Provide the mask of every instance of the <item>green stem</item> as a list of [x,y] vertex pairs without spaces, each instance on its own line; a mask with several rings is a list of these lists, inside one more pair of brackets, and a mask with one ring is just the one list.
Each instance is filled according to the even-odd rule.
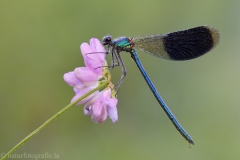
[[109,84],[108,80],[107,82],[104,83],[100,85],[96,88],[90,91],[72,103],[68,105],[53,116],[44,123],[39,127],[31,133],[20,142],[7,153],[3,156],[0,160],[3,160],[8,157],[8,156],[22,145],[36,134],[41,130],[44,128],[51,122],[60,115],[69,109],[80,101],[84,99],[85,98],[98,90],[102,90],[108,86]]

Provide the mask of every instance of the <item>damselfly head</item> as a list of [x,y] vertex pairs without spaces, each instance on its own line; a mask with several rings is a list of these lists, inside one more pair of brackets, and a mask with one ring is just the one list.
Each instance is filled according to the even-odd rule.
[[112,36],[110,35],[105,35],[102,40],[103,45],[107,45],[111,44],[112,40]]

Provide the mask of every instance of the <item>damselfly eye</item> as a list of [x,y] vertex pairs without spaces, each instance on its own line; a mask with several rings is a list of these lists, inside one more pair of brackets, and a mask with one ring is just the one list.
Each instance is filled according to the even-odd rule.
[[107,45],[111,43],[112,39],[112,36],[111,35],[107,35],[105,36],[104,36],[102,41],[103,45]]

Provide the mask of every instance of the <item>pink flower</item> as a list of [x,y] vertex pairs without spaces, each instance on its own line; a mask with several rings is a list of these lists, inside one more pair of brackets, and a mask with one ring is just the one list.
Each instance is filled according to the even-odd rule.
[[[104,74],[108,68],[103,66],[107,66],[105,58],[106,56],[106,52],[103,46],[97,38],[91,38],[90,41],[90,45],[86,43],[81,44],[80,48],[83,56],[86,67],[79,67],[72,71],[64,74],[64,79],[69,85],[73,87],[76,95],[72,98],[71,103],[75,101],[82,96],[98,86],[100,79],[104,79]],[[118,101],[115,97],[111,95],[111,89],[108,88],[100,92],[98,91],[95,92],[81,101],[76,104],[78,105],[86,103],[84,110],[85,115],[91,115],[92,120],[95,122],[101,123],[105,121],[108,115],[115,123],[118,119],[117,109],[116,106]]]
[[88,101],[84,107],[84,111],[85,115],[91,115],[92,120],[97,123],[101,123],[105,121],[108,115],[112,120],[112,122],[116,122],[118,119],[117,109],[116,107],[118,100],[115,98],[111,98],[111,91],[112,90],[108,89],[101,92],[95,96],[94,97],[92,100]]
[[[106,52],[103,45],[102,45],[98,39],[94,38],[90,39],[90,45],[86,43],[82,43],[80,47],[80,49],[84,58],[85,65],[89,68],[93,70],[96,74],[102,74],[102,66],[106,65],[105,56],[106,58]],[[92,54],[89,54],[90,53]]]

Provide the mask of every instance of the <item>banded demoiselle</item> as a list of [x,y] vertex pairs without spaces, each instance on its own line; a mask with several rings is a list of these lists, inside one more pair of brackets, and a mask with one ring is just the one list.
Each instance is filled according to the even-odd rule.
[[[133,38],[125,37],[120,37],[113,39],[111,35],[104,36],[102,41],[103,45],[107,46],[107,53],[110,53],[111,48],[112,61],[112,65],[108,68],[113,68],[116,66],[121,66],[123,73],[119,81],[116,86],[118,91],[125,77],[127,72],[120,54],[121,51],[129,52],[132,58],[135,62],[145,80],[152,92],[156,99],[163,109],[176,128],[180,133],[190,144],[194,144],[194,143],[191,137],[182,127],[161,97],[157,91],[143,67],[137,54],[135,47],[151,55],[165,59],[178,61],[194,59],[206,53],[215,47],[218,43],[220,39],[220,33],[215,27],[206,25],[184,30],[170,33],[166,34],[157,34],[138,36]],[[118,62],[115,64],[114,59]]]

